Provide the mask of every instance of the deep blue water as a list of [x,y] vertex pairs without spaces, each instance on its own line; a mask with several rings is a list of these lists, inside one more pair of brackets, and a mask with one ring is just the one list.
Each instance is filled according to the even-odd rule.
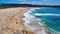
[[[60,32],[60,8],[39,8],[41,9],[36,9],[31,12],[30,14],[34,16],[43,20],[45,25],[50,28],[58,32]],[[44,14],[42,15],[35,15],[37,14]],[[46,14],[47,14],[47,15],[46,16]],[[52,14],[52,15],[51,16],[51,14]]]

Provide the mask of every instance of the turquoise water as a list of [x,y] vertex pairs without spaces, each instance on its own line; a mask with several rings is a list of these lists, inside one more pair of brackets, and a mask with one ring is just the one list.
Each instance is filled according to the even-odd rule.
[[54,30],[55,31],[60,32],[60,8],[38,8],[40,9],[35,9],[31,11],[33,12],[29,13],[34,16],[43,20],[45,25],[49,27],[49,28]]

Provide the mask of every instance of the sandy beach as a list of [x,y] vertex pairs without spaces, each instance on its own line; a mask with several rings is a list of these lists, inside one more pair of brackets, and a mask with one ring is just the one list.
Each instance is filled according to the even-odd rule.
[[24,18],[23,14],[28,10],[32,8],[33,7],[19,7],[15,8],[12,8],[0,9],[0,33],[3,34],[14,34],[14,31],[17,30],[21,31],[25,34],[27,33],[28,34],[35,34],[33,32],[27,31],[26,27],[23,25],[24,21],[22,19]]

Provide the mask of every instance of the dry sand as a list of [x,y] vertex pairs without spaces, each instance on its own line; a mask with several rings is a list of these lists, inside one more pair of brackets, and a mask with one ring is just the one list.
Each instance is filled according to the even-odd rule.
[[24,32],[24,34],[27,34],[25,33],[30,34],[35,34],[33,32],[27,31],[26,27],[23,25],[24,21],[22,19],[24,18],[23,14],[28,10],[32,8],[30,7],[19,7],[15,8],[10,8],[4,9],[0,9],[0,34],[14,34],[14,32],[12,31],[17,30]]

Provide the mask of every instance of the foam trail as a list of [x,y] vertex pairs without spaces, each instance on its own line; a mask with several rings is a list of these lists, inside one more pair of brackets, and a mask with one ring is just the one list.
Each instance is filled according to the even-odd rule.
[[43,13],[45,14],[36,13],[35,16],[46,16],[44,15],[49,16],[60,16],[60,14],[55,14]]

